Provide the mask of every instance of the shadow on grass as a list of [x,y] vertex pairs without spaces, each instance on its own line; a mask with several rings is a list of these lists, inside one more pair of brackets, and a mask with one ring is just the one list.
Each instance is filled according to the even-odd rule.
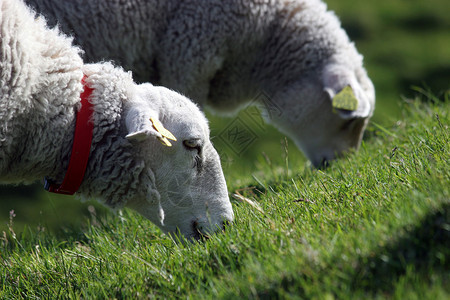
[[[108,214],[108,209],[96,201],[92,200],[86,201],[81,201],[75,196],[60,195],[49,193],[44,191],[41,184],[35,184],[31,185],[11,186],[0,186],[0,234],[4,231],[8,231],[8,227],[11,226],[17,235],[24,231],[44,231],[53,233],[64,236],[65,232],[78,231],[82,230],[82,226],[86,227],[86,220],[92,219],[94,215],[99,219]],[[11,213],[14,217],[11,220]]]
[[2,199],[4,198],[21,197],[35,197],[38,193],[38,185],[26,185],[20,186],[20,188],[17,186],[13,186],[1,185],[0,188]]
[[[431,284],[432,277],[442,279],[442,286],[449,286],[448,271],[450,267],[450,204],[446,203],[438,210],[429,214],[419,223],[413,227],[405,227],[400,235],[387,245],[374,250],[369,256],[355,258],[357,264],[351,264],[342,261],[340,252],[326,264],[320,267],[307,264],[302,266],[300,273],[287,273],[262,286],[258,287],[256,292],[259,298],[264,299],[280,298],[280,293],[296,295],[298,297],[311,297],[311,292],[315,294],[314,286],[320,284],[322,292],[326,289],[327,283],[335,282],[336,286],[332,289],[339,295],[342,291],[346,295],[350,290],[353,295],[362,295],[367,294],[388,296],[393,293],[402,277],[412,271],[413,277],[405,277],[412,286],[418,281],[427,284]],[[333,271],[339,265],[343,266],[337,274]]]
[[431,274],[445,274],[450,269],[450,204],[446,203],[438,210],[426,216],[418,225],[413,228],[405,228],[405,232],[396,240],[384,247],[377,249],[368,257],[361,258],[353,282],[353,290],[365,289],[368,292],[391,292],[401,276],[405,275],[408,269],[412,269],[419,277],[425,281],[429,280]]

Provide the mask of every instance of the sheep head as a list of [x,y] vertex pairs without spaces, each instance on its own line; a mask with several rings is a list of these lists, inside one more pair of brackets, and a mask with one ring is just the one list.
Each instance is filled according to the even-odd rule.
[[279,107],[280,114],[272,116],[268,121],[276,124],[279,129],[293,139],[296,144],[316,167],[324,166],[329,161],[352,149],[357,149],[361,142],[364,130],[374,110],[375,102],[374,86],[361,66],[354,66],[333,62],[323,64],[322,68],[306,76],[302,76],[274,94],[273,99]]
[[125,121],[128,133],[125,137],[134,144],[143,160],[149,176],[141,185],[146,191],[139,197],[129,200],[127,205],[140,213],[160,227],[163,231],[171,235],[181,234],[189,239],[197,239],[219,229],[223,228],[224,224],[233,220],[233,213],[219,157],[209,138],[209,128],[205,117],[195,104],[186,98],[174,92],[162,87],[156,87],[149,84],[138,85],[138,92],[133,96],[133,100],[128,104]]

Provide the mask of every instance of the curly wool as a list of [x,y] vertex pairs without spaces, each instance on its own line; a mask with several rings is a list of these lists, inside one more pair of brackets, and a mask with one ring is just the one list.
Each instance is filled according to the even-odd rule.
[[[63,182],[71,155],[77,112],[80,108],[80,94],[83,90],[82,77],[92,91],[88,100],[92,105],[93,135],[87,167],[78,194],[86,198],[95,198],[113,208],[126,206],[134,209],[156,224],[165,232],[171,234],[182,234],[187,238],[199,238],[201,233],[205,234],[222,228],[224,221],[233,221],[233,213],[218,155],[211,143],[206,119],[198,107],[187,98],[168,89],[147,84],[135,85],[130,74],[110,63],[90,64],[84,65],[77,47],[72,46],[72,41],[57,30],[48,28],[45,21],[26,7],[22,0],[0,0],[0,183],[32,182],[45,176],[57,183]],[[169,129],[180,140],[171,147],[163,146],[158,142]],[[209,171],[193,167],[193,162],[198,160]],[[186,206],[179,206],[185,198],[194,200]]]
[[50,19],[53,25],[59,25],[65,32],[74,34],[75,42],[83,47],[88,61],[96,61],[108,58],[120,63],[124,68],[133,70],[134,76],[138,81],[149,81],[175,89],[186,94],[202,105],[207,104],[220,111],[236,110],[245,101],[249,101],[256,91],[262,89],[272,93],[281,88],[295,76],[301,76],[325,64],[338,55],[341,62],[359,68],[362,62],[362,58],[349,40],[334,12],[327,11],[326,5],[321,0],[253,0],[249,1],[233,0],[229,1],[215,0],[210,1],[196,0],[132,0],[124,2],[117,0],[108,1],[94,0],[25,0]]
[[72,40],[60,34],[57,29],[48,29],[43,19],[35,18],[35,14],[18,1],[2,1],[0,9],[0,27],[1,32],[0,47],[1,51],[0,64],[0,177],[1,181],[33,181],[36,177],[55,172],[56,165],[47,162],[60,161],[61,143],[70,131],[74,120],[74,114],[77,108],[82,87],[81,83],[83,62],[80,56],[80,49],[72,46]]
[[[375,107],[375,95],[374,88],[363,66],[363,59],[342,28],[338,19],[321,0],[209,0],[131,0],[127,1],[77,0],[26,0],[67,32],[73,33],[76,41],[86,52],[87,60],[113,59],[134,72],[137,79],[141,81],[149,80],[185,94],[202,106],[223,114],[233,114],[247,105],[259,105],[264,110],[270,109],[258,102],[258,95],[262,94],[281,112],[282,116],[265,119],[294,140],[316,166],[352,148],[358,147],[368,120],[372,115]],[[333,111],[331,99],[347,86],[351,87],[358,103],[356,111]],[[358,120],[348,127],[350,119]]]
[[86,171],[85,180],[80,192],[87,196],[102,199],[111,207],[124,206],[128,197],[133,197],[137,190],[137,184],[142,176],[152,177],[143,173],[144,163],[134,157],[131,145],[120,135],[122,110],[133,84],[131,75],[109,63],[84,65],[80,55],[80,49],[72,46],[72,39],[65,36],[57,29],[48,28],[44,19],[36,18],[34,13],[18,1],[6,1],[1,2],[0,19],[1,32],[0,81],[0,181],[5,182],[32,182],[45,176],[61,181],[64,176],[70,156],[76,113],[80,105],[80,94],[83,88],[81,82],[84,73],[87,77],[87,84],[94,89],[91,100],[94,108],[93,120],[95,124],[89,164]]

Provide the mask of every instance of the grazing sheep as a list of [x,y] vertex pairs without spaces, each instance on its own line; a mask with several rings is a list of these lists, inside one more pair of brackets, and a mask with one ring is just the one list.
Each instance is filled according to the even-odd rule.
[[[316,167],[351,148],[358,148],[365,128],[373,112],[375,103],[374,88],[362,64],[362,58],[348,38],[335,15],[327,10],[326,5],[318,0],[208,0],[130,0],[126,1],[80,0],[26,0],[40,12],[52,19],[53,24],[60,24],[63,30],[75,36],[76,43],[82,46],[88,60],[112,59],[131,69],[139,80],[146,80],[163,85],[183,93],[201,105],[211,107],[215,112],[232,113],[249,104],[257,104],[266,120],[294,140]],[[261,92],[269,102],[262,105],[254,100]]]
[[[56,29],[49,29],[44,19],[36,16],[21,0],[0,0],[0,182],[5,183],[31,182],[46,176],[55,182],[62,183],[72,156],[80,155],[72,148],[75,126],[77,130],[82,110],[86,112],[92,105],[92,114],[88,119],[93,122],[93,136],[84,177],[78,191],[83,198],[96,198],[111,208],[131,207],[152,221],[165,232],[171,234],[181,233],[188,238],[198,238],[202,235],[222,227],[224,223],[234,218],[219,158],[209,139],[209,131],[206,119],[197,106],[184,97],[168,89],[147,84],[136,85],[129,74],[109,63],[84,65],[78,48],[72,46],[72,40],[63,35]],[[81,92],[91,94],[85,107],[79,103]],[[82,134],[80,142],[86,142],[87,137]],[[80,122],[81,126],[92,123]]]

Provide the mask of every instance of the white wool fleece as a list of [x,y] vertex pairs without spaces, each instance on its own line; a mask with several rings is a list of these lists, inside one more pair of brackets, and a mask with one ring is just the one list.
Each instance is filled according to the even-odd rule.
[[[134,72],[136,79],[160,84],[185,94],[203,107],[207,106],[217,113],[233,113],[249,104],[256,104],[265,111],[265,105],[256,103],[257,96],[263,93],[270,102],[270,107],[276,107],[280,114],[266,119],[284,133],[289,135],[315,165],[320,165],[351,148],[358,148],[368,119],[372,116],[375,104],[374,88],[362,64],[362,58],[348,38],[336,16],[319,0],[226,0],[124,0],[25,0],[66,31],[74,35],[76,43],[83,46],[88,60],[113,59]],[[332,105],[334,96],[348,86],[352,89],[358,108],[353,110],[334,109]],[[269,111],[262,115],[271,115]]]
[[[81,108],[80,95],[83,90],[82,78],[86,76],[86,85],[93,89],[90,99],[93,109],[92,121],[94,125],[92,144],[86,172],[78,193],[81,197],[95,198],[112,208],[131,207],[155,223],[165,232],[171,234],[180,233],[188,238],[197,239],[203,235],[221,228],[227,222],[232,221],[233,213],[218,155],[210,141],[207,121],[198,107],[186,98],[168,89],[147,84],[135,84],[130,74],[110,63],[92,64],[83,64],[79,48],[72,46],[72,40],[63,35],[56,29],[49,29],[44,19],[36,16],[21,0],[0,0],[0,183],[28,183],[47,177],[57,183],[62,183],[70,159],[75,127],[76,112]],[[150,120],[161,124],[178,139],[169,147],[160,143],[162,135]]]

